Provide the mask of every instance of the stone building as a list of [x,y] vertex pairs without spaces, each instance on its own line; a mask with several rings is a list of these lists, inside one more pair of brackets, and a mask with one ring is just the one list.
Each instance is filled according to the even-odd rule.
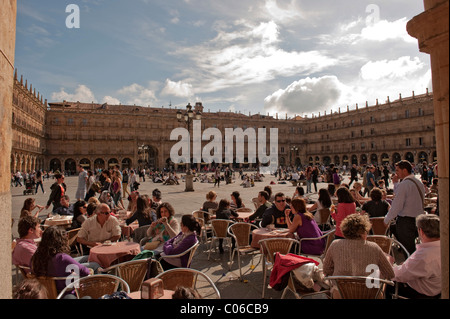
[[[184,110],[174,108],[155,108],[126,105],[115,105],[73,102],[48,103],[22,79],[18,80],[16,71],[14,81],[13,110],[13,141],[11,170],[27,171],[36,169],[61,170],[74,173],[79,162],[85,168],[102,169],[117,165],[123,168],[148,168],[161,169],[170,167],[177,168],[185,165],[171,162],[170,152],[176,141],[170,141],[171,132],[177,127],[186,127],[186,123],[180,123],[176,115]],[[244,163],[238,163],[236,156],[236,145],[233,146],[234,163],[226,163],[226,129],[241,130],[265,128],[268,133],[271,128],[278,128],[278,161],[281,166],[291,166],[325,164],[348,165],[379,164],[394,163],[404,158],[414,163],[437,161],[434,131],[433,94],[428,93],[399,99],[372,106],[367,104],[363,107],[310,117],[281,118],[258,114],[248,115],[232,112],[206,112],[201,102],[196,103],[192,111],[201,115],[201,131],[210,128],[218,128],[222,133],[222,164],[237,168],[255,167],[259,164],[248,160],[248,144],[246,142]],[[270,150],[270,138],[267,132],[265,152],[274,154],[276,150]],[[190,165],[197,169],[212,165],[203,162]],[[201,143],[202,149],[210,140]]]

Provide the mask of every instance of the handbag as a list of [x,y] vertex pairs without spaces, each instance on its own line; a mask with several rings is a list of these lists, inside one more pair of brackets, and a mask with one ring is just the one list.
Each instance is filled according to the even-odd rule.
[[144,249],[147,250],[154,250],[160,245],[161,241],[157,240],[151,240],[145,244]]

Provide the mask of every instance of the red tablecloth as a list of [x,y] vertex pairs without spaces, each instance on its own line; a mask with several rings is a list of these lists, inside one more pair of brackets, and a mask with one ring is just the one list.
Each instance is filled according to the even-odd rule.
[[102,268],[106,268],[110,266],[112,262],[121,257],[128,255],[136,255],[141,252],[139,243],[129,242],[124,242],[116,242],[109,246],[107,245],[102,245],[94,247],[90,249],[89,260],[91,262],[97,262]]

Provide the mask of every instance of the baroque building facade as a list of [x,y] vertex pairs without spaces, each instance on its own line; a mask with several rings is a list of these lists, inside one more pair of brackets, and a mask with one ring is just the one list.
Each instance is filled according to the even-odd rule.
[[[160,169],[185,167],[182,163],[172,163],[170,154],[177,140],[170,140],[171,133],[174,129],[187,126],[177,120],[178,108],[157,108],[132,105],[115,105],[73,102],[48,103],[25,82],[18,79],[16,70],[14,81],[13,110],[13,138],[11,171],[50,170],[61,170],[74,173],[78,164],[91,169],[104,169],[118,164],[121,168],[141,168]],[[226,129],[245,131],[253,127],[257,135],[259,127],[267,130],[266,144],[263,150],[268,155],[278,153],[278,163],[282,166],[293,166],[327,164],[337,165],[392,164],[404,158],[414,163],[437,161],[433,104],[433,95],[427,90],[426,94],[417,95],[413,92],[411,97],[397,99],[391,102],[388,96],[386,103],[360,107],[355,109],[316,115],[309,117],[280,118],[267,115],[206,111],[200,101],[193,106],[194,111],[201,114],[201,133],[210,128],[217,128],[221,133],[222,160],[220,164],[235,167],[256,167],[258,163],[249,163],[247,142],[244,149],[245,154],[244,163],[236,163],[236,144],[233,145],[234,163],[226,163]],[[269,130],[278,128],[278,150],[271,148]],[[190,166],[199,169],[212,164],[196,163]],[[201,149],[212,140],[201,141]],[[191,127],[191,144],[193,132]]]

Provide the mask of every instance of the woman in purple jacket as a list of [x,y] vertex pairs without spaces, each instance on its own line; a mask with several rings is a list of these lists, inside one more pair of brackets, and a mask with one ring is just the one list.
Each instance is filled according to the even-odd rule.
[[69,255],[70,249],[65,231],[55,226],[49,226],[44,232],[40,243],[36,251],[31,260],[31,271],[35,276],[62,277],[67,277],[67,280],[56,280],[56,287],[59,292],[60,291],[65,288],[66,285],[79,278],[87,276],[93,273],[95,268],[99,267],[98,263],[93,263],[93,268],[88,268],[89,264],[84,264],[80,263],[81,259],[74,259]]
[[189,253],[184,255],[179,258],[164,258],[164,256],[175,255],[181,254],[198,242],[197,235],[200,234],[201,229],[200,225],[193,215],[183,215],[180,223],[181,231],[177,236],[169,240],[164,244],[163,251],[161,254],[162,260],[161,258],[160,262],[164,270],[167,270],[173,268],[183,268],[187,267],[189,257]]

